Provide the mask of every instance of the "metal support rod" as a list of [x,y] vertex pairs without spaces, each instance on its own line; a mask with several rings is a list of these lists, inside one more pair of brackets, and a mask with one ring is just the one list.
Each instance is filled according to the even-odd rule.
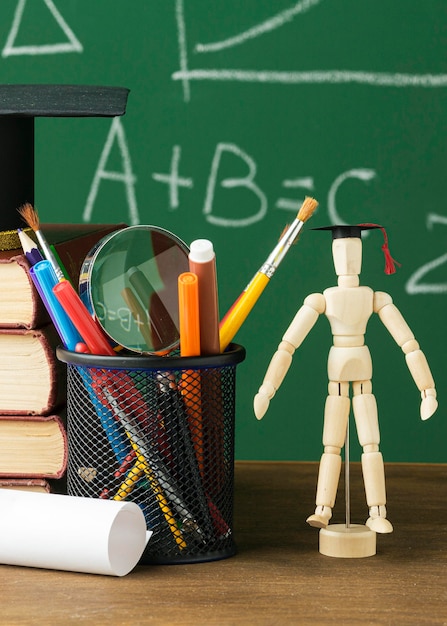
[[348,419],[345,442],[345,509],[346,519],[345,523],[347,529],[348,527],[349,529],[351,521],[350,516],[351,515],[350,510],[350,450],[349,421],[349,417]]

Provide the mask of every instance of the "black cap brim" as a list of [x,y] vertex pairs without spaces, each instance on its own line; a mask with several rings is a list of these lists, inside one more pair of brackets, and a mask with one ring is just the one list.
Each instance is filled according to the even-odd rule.
[[375,229],[381,227],[378,225],[331,225],[327,226],[314,228],[311,230],[324,230],[332,232],[332,239],[345,238],[361,238],[361,234],[363,230]]
[[0,233],[7,233],[10,242],[9,235],[15,230],[24,225],[16,209],[28,202],[34,205],[34,117],[111,117],[120,116],[125,113],[129,91],[127,88],[77,85],[43,85],[39,84],[25,85],[0,85]]

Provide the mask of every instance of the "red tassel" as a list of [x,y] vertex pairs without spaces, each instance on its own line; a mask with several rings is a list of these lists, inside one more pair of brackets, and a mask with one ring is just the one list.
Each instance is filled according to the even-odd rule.
[[388,275],[394,274],[396,271],[395,265],[401,267],[401,264],[392,257],[389,248],[388,241],[388,237],[386,231],[384,227],[378,224],[370,223],[359,224],[360,227],[365,226],[363,227],[381,228],[384,238],[384,242],[382,246],[382,250],[384,254],[385,258],[385,267],[384,272]]

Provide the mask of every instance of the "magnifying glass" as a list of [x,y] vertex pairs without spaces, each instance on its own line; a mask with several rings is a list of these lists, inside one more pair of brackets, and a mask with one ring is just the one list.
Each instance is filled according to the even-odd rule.
[[140,225],[125,228],[106,236],[91,250],[85,260],[80,274],[79,287],[80,297],[112,341],[134,353],[163,355],[169,353],[179,345],[178,281],[178,276],[189,269],[188,247],[182,240],[167,230],[151,225]]

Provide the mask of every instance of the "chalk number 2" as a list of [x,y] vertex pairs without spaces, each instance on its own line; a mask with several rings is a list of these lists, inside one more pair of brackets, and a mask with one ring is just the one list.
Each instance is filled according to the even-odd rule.
[[[447,263],[447,253],[446,253],[426,263],[413,273],[406,284],[406,290],[409,295],[420,294],[439,294],[447,292],[447,282],[441,283],[432,283],[424,281],[424,280],[431,271]],[[427,228],[432,229],[434,224],[447,224],[447,219],[445,216],[429,213],[427,217]]]

